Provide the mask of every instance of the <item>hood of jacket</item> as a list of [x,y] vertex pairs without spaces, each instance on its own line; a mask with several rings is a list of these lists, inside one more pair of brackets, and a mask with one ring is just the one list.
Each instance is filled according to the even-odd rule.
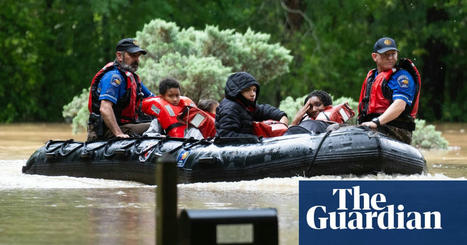
[[259,84],[254,77],[250,74],[246,72],[238,72],[229,76],[226,83],[225,90],[225,97],[229,99],[236,99],[243,89],[247,88],[251,86],[256,86],[256,94],[255,103],[259,95],[260,89],[260,88]]

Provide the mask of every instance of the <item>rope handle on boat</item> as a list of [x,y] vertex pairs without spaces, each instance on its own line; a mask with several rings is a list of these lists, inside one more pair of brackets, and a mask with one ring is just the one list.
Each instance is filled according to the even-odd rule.
[[160,139],[156,144],[154,144],[151,146],[141,150],[141,151],[137,152],[139,151],[134,152],[138,155],[143,155],[145,154],[156,147],[159,147],[159,151],[161,147],[163,142],[164,142],[168,139],[164,137],[165,138]]
[[[381,157],[382,151],[381,143],[380,138],[381,137],[375,137],[376,134],[377,136],[378,131],[376,131],[367,126],[363,126],[361,125],[356,128],[359,128],[364,129],[368,131],[368,136],[371,137],[375,138],[378,151],[378,157]],[[370,135],[370,133],[372,134],[374,135]]]
[[[105,146],[108,146],[109,144],[123,139],[124,138],[119,138],[115,137],[98,146],[92,149],[88,149],[87,147],[88,143],[94,143],[99,141],[90,141],[84,142],[84,147],[83,152],[88,153],[88,152],[92,152],[101,148]],[[142,136],[144,137],[137,136],[139,137],[135,137],[125,138],[130,140],[134,139],[137,140],[133,143],[136,144],[136,142],[141,142],[142,139],[165,139],[165,137],[159,137],[161,136],[155,137],[150,137]],[[129,145],[125,147],[125,148],[131,145],[130,143]]]
[[[107,143],[103,144],[102,144],[92,149],[88,149],[87,147],[88,143],[91,143],[89,142],[84,142],[83,151],[83,152],[88,153],[88,152],[92,152],[101,148],[105,146],[106,144]],[[95,142],[90,142],[93,143]]]
[[[104,152],[103,153],[104,157],[110,157],[114,155],[117,150],[109,154],[108,151],[111,145],[110,143],[112,143],[116,141],[123,139],[121,138],[117,138],[116,140],[114,139],[110,140],[105,146]],[[130,143],[119,149],[118,150],[122,149],[126,149],[140,141],[140,140],[139,136],[138,138],[133,137],[133,138],[128,139],[130,140],[135,140],[135,141]],[[128,140],[126,137],[125,140]]]
[[183,147],[185,148],[183,149],[188,149],[197,145],[204,143],[211,143],[205,139],[202,139],[197,141],[186,147],[185,146],[187,143],[191,143],[188,141],[193,141],[194,138],[193,137],[189,137],[184,143],[177,147],[169,151],[168,153],[171,154],[177,151]]
[[[101,144],[94,148],[90,149],[86,148],[89,143],[95,143],[100,141],[88,141],[84,142],[83,147],[83,149],[81,153],[81,157],[84,158],[91,158],[95,151],[105,146],[107,149],[109,144],[119,140],[122,138],[116,138],[116,137],[109,140],[102,144]],[[106,152],[107,150],[103,151]]]
[[195,142],[187,147],[183,148],[185,149],[188,149],[200,144],[207,143],[212,143],[210,142],[209,141],[205,139],[200,139],[202,140],[197,140],[199,141]]
[[321,140],[310,163],[306,173],[308,177],[309,175],[310,177],[310,173],[316,159],[319,151],[326,138],[330,135],[332,131],[328,131],[321,139]]
[[[146,148],[139,152],[137,150],[136,154],[141,155],[141,154],[145,154],[156,147],[159,147],[159,151],[162,146],[163,143],[169,140],[173,140],[176,139],[180,140],[181,138],[163,137],[141,137],[140,140],[144,138],[145,139],[149,139],[153,138],[161,140],[159,142],[151,146]],[[183,141],[182,145],[176,148],[177,150],[179,149],[191,141],[195,140],[194,139],[192,136],[191,138],[183,139],[182,139]]]
[[[80,142],[76,142],[72,139],[68,139],[70,140],[62,141],[55,141],[49,140],[46,144],[45,149],[46,147],[46,153],[47,157],[49,157],[54,158],[58,156],[62,157],[66,157],[67,156],[78,149],[80,147],[76,147],[68,152],[64,153],[64,148],[71,143],[76,143],[82,145],[84,145],[84,143]],[[48,147],[53,143],[62,143],[57,146],[51,149],[48,149]],[[58,152],[54,152],[57,150],[58,148]]]
[[72,139],[65,141],[61,146],[58,152],[59,153],[61,157],[65,157],[67,156],[78,149],[80,147],[76,147],[68,152],[64,153],[64,148],[71,143],[77,143],[81,145],[81,146],[85,143],[81,142],[76,142]]
[[68,141],[58,141],[50,140],[48,141],[47,141],[45,146],[46,152],[46,153],[50,153],[56,150],[62,146],[61,144],[60,144],[57,146],[51,149],[49,149],[49,148],[52,143],[64,143]]

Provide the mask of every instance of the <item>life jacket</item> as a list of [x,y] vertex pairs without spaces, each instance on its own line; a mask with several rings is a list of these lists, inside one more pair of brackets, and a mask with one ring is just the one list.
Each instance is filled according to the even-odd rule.
[[201,132],[204,138],[211,138],[215,137],[216,132],[215,125],[215,114],[213,118],[212,113],[206,112],[202,110],[195,106],[196,107],[190,107],[188,112],[183,119],[183,121],[187,122],[192,126],[199,129]]
[[319,113],[315,119],[315,120],[319,120],[338,123],[340,124],[344,123],[354,116],[355,114],[353,110],[352,110],[347,102],[343,103],[336,106],[329,106],[324,110]]
[[362,87],[359,100],[359,114],[358,119],[359,123],[369,121],[373,118],[383,114],[393,101],[392,100],[392,95],[393,91],[389,88],[388,83],[394,73],[401,69],[403,69],[409,72],[414,80],[416,89],[415,93],[414,100],[411,106],[407,106],[398,118],[388,123],[388,125],[391,125],[411,131],[415,129],[414,118],[415,120],[418,110],[419,100],[421,85],[421,78],[418,70],[410,59],[402,58],[396,68],[381,72],[376,76],[376,69],[371,70],[367,75],[363,84]]
[[139,105],[141,101],[142,94],[141,83],[139,77],[131,72],[122,70],[118,66],[115,62],[110,62],[103,67],[94,77],[92,80],[90,88],[88,104],[88,109],[90,113],[100,114],[100,104],[99,98],[100,94],[98,91],[98,86],[104,74],[113,69],[117,69],[126,81],[126,90],[125,94],[121,97],[113,107],[114,113],[118,124],[123,124],[137,121],[138,115],[137,110]]
[[283,123],[278,121],[272,120],[265,120],[267,121],[258,122],[254,121],[253,124],[253,131],[256,136],[261,136],[266,138],[271,137],[275,137],[283,135],[287,130],[289,128]]
[[207,113],[198,108],[191,99],[181,96],[179,105],[175,106],[171,104],[159,96],[153,97],[144,99],[142,107],[143,112],[157,117],[161,126],[166,132],[167,136],[183,138],[185,135],[185,131],[188,125],[189,124],[200,130],[204,138],[211,138],[215,136],[215,127],[214,118]]

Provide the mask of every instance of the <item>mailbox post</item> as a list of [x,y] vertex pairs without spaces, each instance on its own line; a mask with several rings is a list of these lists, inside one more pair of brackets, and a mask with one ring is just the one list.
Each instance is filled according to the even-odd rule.
[[234,209],[212,210],[183,210],[177,220],[177,167],[176,160],[167,153],[157,159],[156,166],[156,244],[160,245],[173,244],[189,245],[206,244],[257,244],[278,245],[278,225],[277,212],[275,208],[257,209]]
[[177,168],[175,159],[167,154],[157,158],[156,169],[156,183],[157,187],[156,192],[156,244],[176,244],[177,234]]
[[179,244],[184,245],[207,244],[259,244],[278,245],[278,226],[277,213],[276,209],[270,208],[266,209],[235,209],[213,210],[182,210],[179,219]]

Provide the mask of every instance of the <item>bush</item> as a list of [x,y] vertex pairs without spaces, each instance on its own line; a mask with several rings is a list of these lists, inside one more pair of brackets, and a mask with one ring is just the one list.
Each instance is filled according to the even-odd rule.
[[[153,92],[158,91],[159,80],[169,77],[177,79],[181,84],[182,94],[189,97],[196,103],[202,99],[211,99],[220,100],[224,93],[224,85],[228,76],[231,72],[244,71],[251,73],[261,84],[266,84],[272,80],[289,71],[289,63],[293,60],[290,51],[277,44],[269,44],[270,35],[256,32],[249,29],[243,34],[230,30],[220,30],[214,26],[206,26],[204,30],[196,30],[192,28],[182,29],[174,23],[156,19],[144,26],[142,31],[137,31],[136,38],[140,46],[148,50],[148,55],[142,56],[138,73],[145,85]],[[86,128],[87,117],[86,113],[88,90],[83,90],[82,94],[74,97],[70,103],[64,106],[63,116],[73,118],[73,127],[74,133],[81,128]]]
[[436,131],[434,125],[426,125],[425,120],[417,119],[415,121],[416,125],[416,129],[413,131],[412,140],[411,144],[416,147],[420,148],[429,149],[447,149],[448,145],[448,141],[442,136],[440,131]]
[[87,126],[87,122],[89,117],[88,104],[89,93],[89,89],[83,89],[81,95],[75,96],[71,102],[63,107],[62,116],[68,120],[72,120],[72,129],[74,134],[75,134],[82,130],[86,130]]
[[290,96],[286,97],[285,99],[280,102],[279,109],[287,113],[289,120],[290,121],[294,118],[296,114],[300,109],[303,105],[303,102],[307,95],[300,97],[294,99]]
[[180,81],[183,89],[182,93],[196,102],[208,98],[220,100],[223,96],[226,78],[231,72],[246,71],[252,74],[261,84],[265,84],[283,74],[289,71],[288,65],[292,60],[288,50],[277,44],[269,44],[270,34],[256,33],[249,28],[244,35],[231,30],[220,30],[216,27],[207,25],[204,30],[197,30],[193,28],[181,29],[174,23],[156,19],[144,26],[143,31],[138,31],[136,38],[141,46],[146,48],[149,53],[141,62],[139,73],[148,88],[153,91],[157,91],[159,81],[167,77],[172,77]]

